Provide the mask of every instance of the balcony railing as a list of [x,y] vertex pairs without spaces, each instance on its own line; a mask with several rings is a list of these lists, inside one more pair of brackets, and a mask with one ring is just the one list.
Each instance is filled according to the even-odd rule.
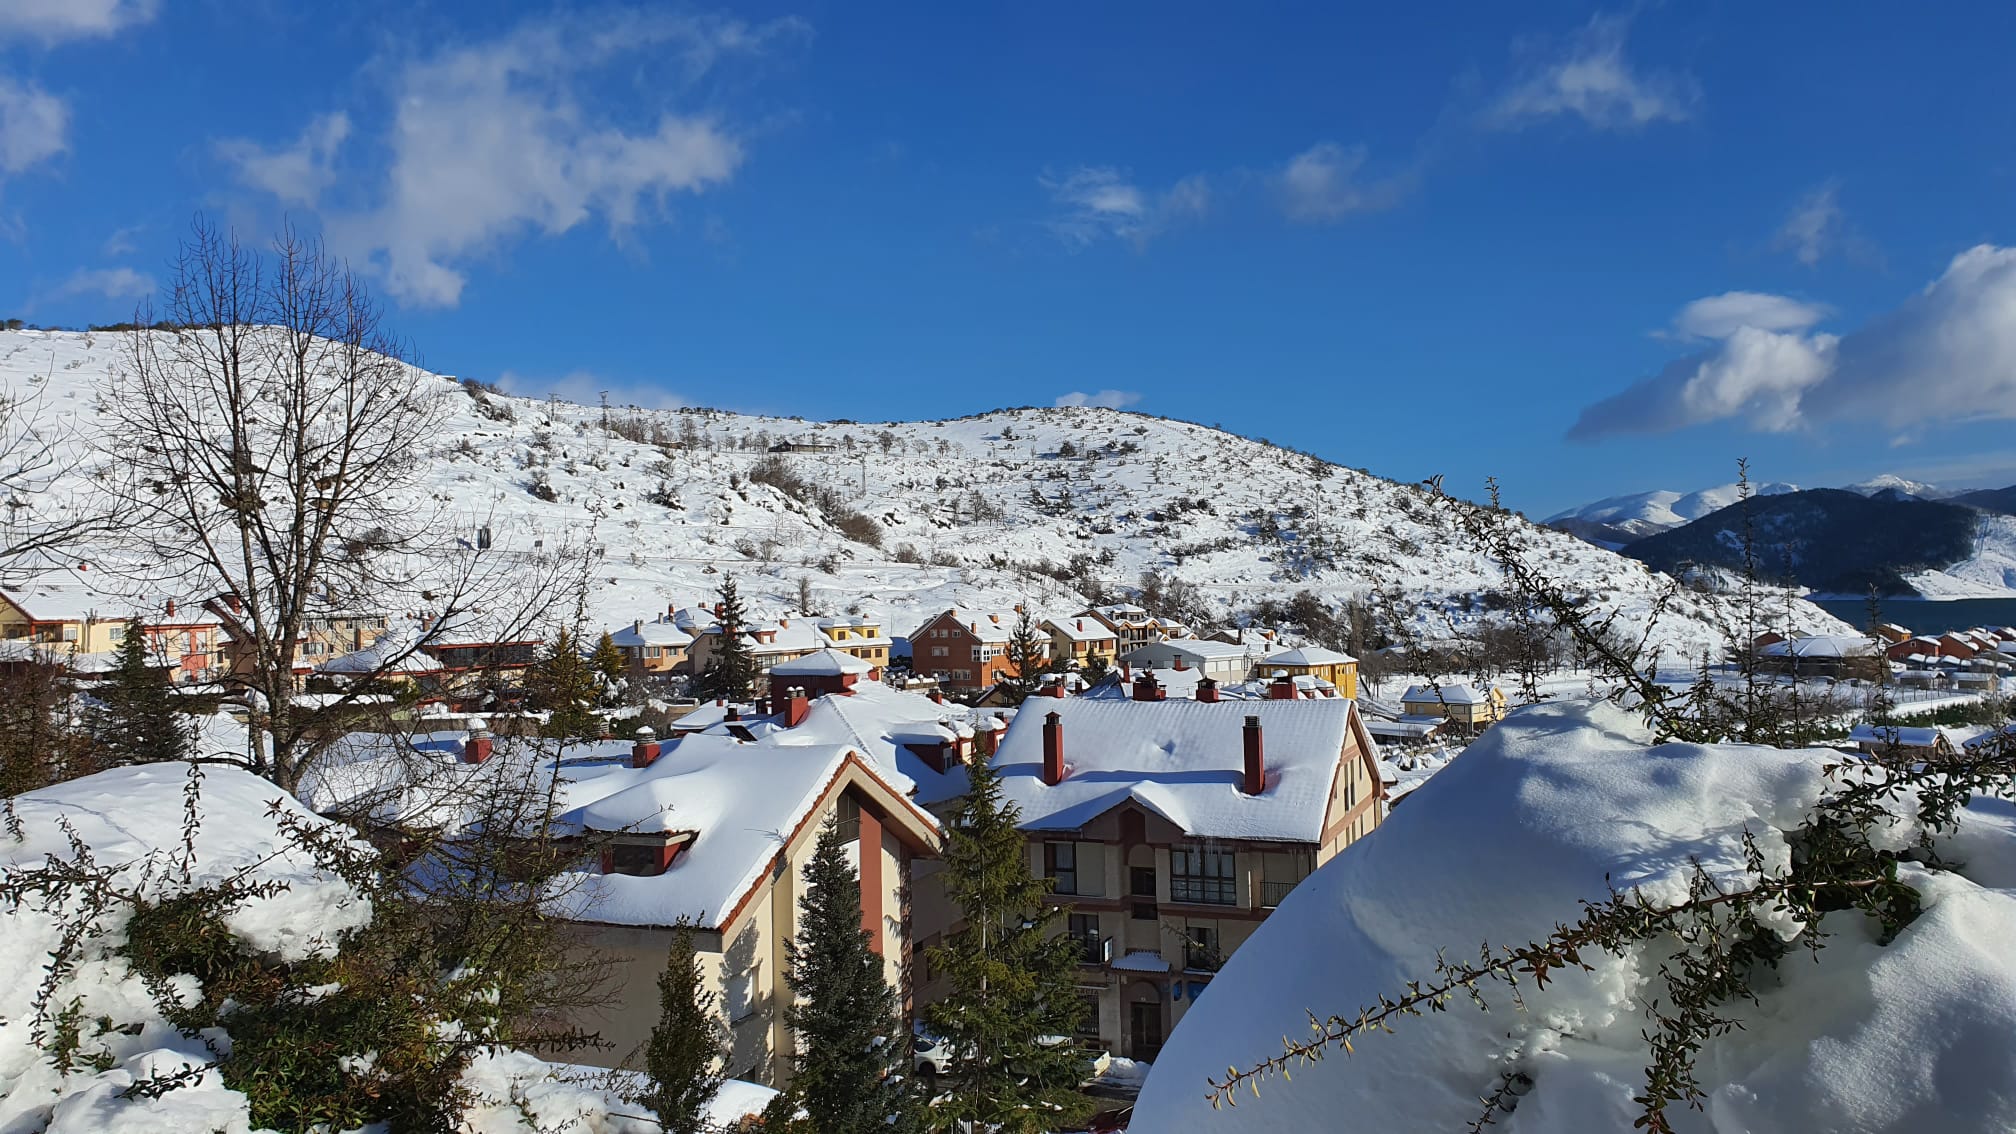
[[1194,944],[1187,947],[1185,953],[1185,970],[1191,972],[1217,972],[1222,966],[1224,959],[1215,949],[1208,949]]
[[1296,882],[1285,882],[1263,881],[1260,885],[1261,907],[1266,908],[1274,908],[1300,883]]
[[1229,878],[1186,876],[1173,876],[1170,882],[1170,901],[1178,903],[1220,905],[1237,905],[1236,880]]

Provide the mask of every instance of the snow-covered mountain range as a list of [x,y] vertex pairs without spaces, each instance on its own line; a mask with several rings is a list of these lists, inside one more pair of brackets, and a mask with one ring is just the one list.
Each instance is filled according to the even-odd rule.
[[[1660,490],[1610,497],[1579,508],[1568,509],[1549,518],[1547,523],[1597,543],[1615,545],[1680,526],[1738,502],[1740,487],[1734,483],[1687,493]],[[1753,494],[1766,495],[1797,491],[1796,485],[1775,482],[1752,486]]]
[[[513,541],[591,539],[605,549],[591,578],[590,618],[611,627],[711,598],[731,572],[758,614],[794,612],[807,579],[814,613],[874,616],[900,636],[946,606],[1003,609],[1026,599],[1043,613],[1071,613],[1094,585],[1124,592],[1151,569],[1184,580],[1215,617],[1227,619],[1306,589],[1333,606],[1383,593],[1424,634],[1446,637],[1482,620],[1501,573],[1462,539],[1424,490],[1203,426],[1094,407],[1015,409],[937,422],[825,423],[706,410],[620,410],[514,397],[418,371],[417,381],[439,383],[450,408],[426,461],[413,504],[444,508]],[[0,332],[0,388],[37,398],[42,424],[71,445],[67,487],[83,488],[97,460],[84,441],[101,427],[97,392],[119,353],[116,333]],[[1664,580],[1643,565],[1557,531],[1532,526],[1531,544],[1561,578],[1626,611],[1624,627],[1638,627]],[[1691,656],[1720,645],[1741,622],[1725,599],[1686,593],[1656,638]],[[1842,624],[1802,602],[1798,629],[1835,632]],[[799,483],[792,489],[753,475],[766,462]],[[30,507],[61,507],[66,494],[55,490]]]
[[[1953,516],[1936,508],[1926,509],[1922,524],[1912,522],[1910,510],[1891,513],[1894,519],[1874,527],[1859,519],[1858,541],[1872,544],[1864,558],[1925,598],[2008,598],[2016,593],[2016,490],[1959,490],[1885,474],[1845,487],[1835,501],[1861,508],[1857,496],[1875,503],[1956,505],[1975,510],[1957,544],[1928,562],[1920,528],[1951,528]],[[1611,497],[1549,517],[1548,525],[1600,545],[1660,564],[1669,563],[1672,540],[1651,539],[1700,522],[1738,501],[1738,486],[1731,484],[1686,494],[1658,491]],[[1713,546],[1734,547],[1738,525],[1733,515],[1712,520],[1689,556],[1698,560]],[[1806,493],[1794,484],[1770,483],[1751,486],[1757,498],[1800,494],[1801,506],[1827,512],[1827,492]],[[1826,547],[1797,548],[1798,559],[1823,560],[1831,553]],[[1757,506],[1760,515],[1784,512],[1778,501]],[[1838,585],[1815,578],[1808,583],[1825,590]],[[1851,594],[1863,593],[1860,586],[1848,588]]]

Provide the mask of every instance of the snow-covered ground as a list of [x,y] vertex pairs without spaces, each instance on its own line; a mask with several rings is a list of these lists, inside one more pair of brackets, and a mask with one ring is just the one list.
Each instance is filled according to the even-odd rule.
[[[1461,962],[1483,943],[1502,947],[1540,939],[1612,887],[1641,889],[1655,904],[1684,899],[1690,862],[1725,881],[1745,875],[1744,835],[1753,836],[1769,870],[1788,861],[1786,834],[1802,823],[1828,782],[1823,768],[1839,754],[1729,745],[1651,745],[1638,720],[1609,706],[1580,701],[1516,711],[1425,785],[1388,820],[1300,885],[1227,965],[1163,1047],[1135,1111],[1134,1128],[1168,1134],[1334,1129],[1425,1130],[1465,1129],[1504,1074],[1525,1074],[1532,1086],[1492,1128],[1508,1131],[1630,1130],[1639,1112],[1633,1100],[1648,1059],[1641,999],[1656,993],[1657,949],[1596,957],[1594,972],[1557,971],[1543,989],[1526,982],[1523,1013],[1497,988],[1486,1014],[1458,994],[1445,1012],[1398,1020],[1392,1034],[1373,1034],[1238,1098],[1236,1108],[1212,1108],[1206,1082],[1281,1052],[1283,1041],[1310,1035],[1310,1013],[1347,1016],[1432,974],[1438,950]],[[1858,913],[1828,916],[1829,945],[1811,960],[1797,948],[1759,988],[1762,1003],[1731,1008],[1745,1027],[1710,1042],[1698,1065],[1706,1110],[1669,1109],[1676,1130],[1782,1134],[1811,1131],[2004,1131],[2016,1126],[2016,852],[2016,806],[1990,798],[1969,807],[1958,832],[1938,841],[1946,872],[1904,863],[1900,875],[1922,895],[1925,912],[1884,945]]]
[[[215,1069],[155,1098],[119,1096],[137,1081],[207,1064],[214,1058],[200,1039],[183,1035],[161,1017],[153,997],[119,951],[124,942],[119,913],[103,916],[100,934],[87,939],[78,964],[48,990],[53,1005],[77,1003],[83,1024],[74,1068],[64,1074],[35,1038],[35,1007],[46,967],[59,945],[63,925],[44,897],[30,893],[18,906],[0,905],[0,967],[16,976],[0,988],[0,1130],[12,1134],[102,1134],[113,1131],[152,1134],[246,1134],[250,1130],[246,1096],[225,1086]],[[247,902],[227,923],[250,945],[296,959],[327,950],[339,932],[369,919],[370,911],[342,881],[320,871],[281,834],[269,807],[306,819],[305,809],[266,780],[214,764],[204,770],[188,881],[202,886],[249,866],[253,881],[285,883],[285,890]],[[121,884],[158,896],[180,886],[186,764],[121,768],[18,796],[13,802],[21,837],[0,829],[0,871],[18,871],[73,857],[72,834],[103,867],[122,867]],[[659,1125],[622,1098],[627,1085],[602,1071],[551,1064],[520,1051],[501,1049],[477,1058],[463,1078],[479,1101],[461,1129],[473,1134],[655,1134]],[[761,1110],[775,1093],[759,1085],[730,1081],[716,1100],[712,1116],[724,1125]]]
[[[938,422],[826,423],[705,411],[608,410],[612,422],[644,430],[646,443],[608,435],[600,408],[471,392],[419,371],[415,381],[439,384],[449,411],[410,503],[415,512],[440,510],[471,542],[486,523],[503,549],[590,539],[605,549],[591,576],[590,619],[611,627],[711,598],[732,571],[758,614],[795,609],[800,578],[810,580],[816,614],[859,610],[899,637],[949,605],[998,610],[1028,599],[1047,614],[1080,608],[1081,594],[1027,567],[1082,558],[1105,586],[1132,587],[1147,568],[1177,574],[1222,615],[1308,588],[1331,602],[1389,593],[1420,632],[1441,636],[1485,617],[1478,597],[1503,586],[1497,568],[1471,549],[1420,489],[1198,425],[1097,408],[1018,409]],[[29,504],[39,510],[65,508],[98,463],[84,442],[99,426],[97,388],[116,361],[115,333],[0,332],[0,387],[36,396],[43,426],[65,440],[65,482]],[[1662,580],[1641,565],[1557,532],[1531,528],[1532,547],[1554,575],[1627,612],[1619,628],[1635,634]],[[788,439],[833,447],[783,457],[801,478],[837,489],[882,532],[882,550],[843,537],[826,516],[747,476],[765,446]],[[1657,639],[1689,657],[1718,646],[1738,622],[1727,599],[1685,594]],[[1842,625],[1815,607],[1796,604],[1801,630],[1836,633]]]

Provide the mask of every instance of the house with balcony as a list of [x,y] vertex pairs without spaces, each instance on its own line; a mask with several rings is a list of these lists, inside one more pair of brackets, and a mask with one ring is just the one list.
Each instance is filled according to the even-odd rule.
[[824,646],[847,653],[878,668],[887,668],[894,642],[884,631],[879,620],[862,617],[823,617],[816,620],[816,627],[824,639]]
[[220,675],[224,642],[222,623],[198,604],[157,597],[142,598],[109,593],[87,582],[82,572],[64,572],[0,592],[0,640],[20,643],[87,675],[110,667],[112,654],[122,646],[134,617],[140,620],[149,656],[177,682],[207,681]]
[[1145,645],[1173,638],[1191,637],[1191,629],[1179,620],[1155,616],[1139,605],[1126,603],[1090,607],[1075,616],[1096,619],[1114,633],[1117,641],[1116,652],[1122,656]]
[[635,620],[628,626],[609,632],[612,643],[622,652],[627,667],[632,674],[642,676],[669,673],[687,664],[693,636],[676,622],[669,612],[649,621]]
[[[970,694],[993,686],[1006,678],[1017,676],[1008,659],[1008,647],[1020,614],[1015,611],[982,611],[951,607],[927,621],[910,634],[913,670],[937,679],[944,689]],[[1038,645],[1048,663],[1050,640],[1038,629]]]
[[1092,666],[1096,657],[1108,668],[1118,660],[1119,637],[1103,622],[1095,617],[1080,615],[1069,618],[1044,620],[1038,628],[1049,637],[1052,658],[1067,659],[1073,668],[1082,669]]
[[[1084,1037],[1128,1058],[1151,1059],[1196,996],[1207,994],[1213,974],[1299,881],[1378,825],[1385,815],[1376,750],[1352,700],[1330,698],[1245,701],[1053,699],[1038,697],[1024,703],[992,760],[1006,798],[1018,807],[1032,871],[1052,881],[1051,901],[1065,908],[1064,929],[1082,944],[1078,989],[1089,1007]],[[927,973],[919,997],[928,1000],[935,990]],[[920,916],[919,935],[932,930]]]
[[1307,677],[1328,685],[1341,697],[1356,699],[1358,659],[1348,654],[1318,646],[1305,646],[1268,654],[1257,664],[1260,676],[1270,679],[1282,676],[1293,678]]

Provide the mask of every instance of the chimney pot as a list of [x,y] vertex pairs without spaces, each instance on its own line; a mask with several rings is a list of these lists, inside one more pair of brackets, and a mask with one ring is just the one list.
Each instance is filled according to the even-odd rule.
[[1259,795],[1265,790],[1265,769],[1262,728],[1259,715],[1248,715],[1245,719],[1243,736],[1244,744],[1244,771],[1242,789],[1247,795]]
[[1053,786],[1060,784],[1065,774],[1062,726],[1060,713],[1053,711],[1046,715],[1043,726],[1043,761],[1042,774],[1045,784]]

